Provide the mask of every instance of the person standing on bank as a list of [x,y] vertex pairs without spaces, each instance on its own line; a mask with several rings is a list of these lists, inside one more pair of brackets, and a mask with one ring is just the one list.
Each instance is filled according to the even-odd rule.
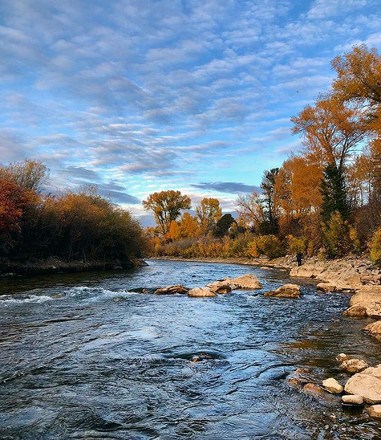
[[298,252],[296,256],[296,258],[298,266],[301,266],[302,264],[302,253],[300,252]]

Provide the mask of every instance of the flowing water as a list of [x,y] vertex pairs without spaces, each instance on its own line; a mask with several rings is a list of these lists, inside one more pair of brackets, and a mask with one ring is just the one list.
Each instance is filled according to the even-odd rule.
[[[0,281],[0,439],[7,439],[265,439],[381,439],[381,423],[360,411],[350,411],[341,407],[339,398],[314,399],[287,384],[287,376],[297,368],[308,368],[317,382],[332,375],[344,382],[347,376],[339,371],[334,357],[341,352],[362,356],[370,363],[381,363],[381,345],[360,331],[367,321],[341,317],[341,312],[347,305],[349,297],[343,294],[319,294],[313,284],[302,283],[302,298],[296,299],[263,298],[263,292],[290,281],[286,272],[238,265],[189,262],[150,261],[148,266],[127,272],[92,274],[60,275]],[[214,280],[253,272],[262,282],[265,288],[254,291],[237,291],[214,298],[189,298],[184,295],[159,296],[132,292],[143,287],[150,288],[180,283],[189,287],[202,286]]]

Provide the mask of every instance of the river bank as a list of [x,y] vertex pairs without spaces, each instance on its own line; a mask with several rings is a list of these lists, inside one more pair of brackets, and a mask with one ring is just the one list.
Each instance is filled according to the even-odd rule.
[[26,262],[0,261],[0,277],[9,277],[19,275],[27,276],[43,274],[66,273],[72,273],[94,271],[118,270],[129,269],[147,264],[143,260],[139,259],[120,261],[121,260],[108,261],[86,260],[88,261],[80,260],[67,261],[54,257],[43,260],[37,260]]
[[272,268],[288,270],[291,277],[296,277],[307,278],[316,280],[320,289],[324,291],[345,291],[353,293],[365,285],[381,285],[381,269],[373,264],[368,259],[362,258],[348,257],[340,259],[330,260],[321,260],[316,257],[305,259],[299,267],[294,256],[286,256],[269,260],[267,257],[255,258],[241,258],[237,257],[231,258],[201,258],[188,259],[172,257],[161,257],[153,259],[180,261],[197,261],[205,263],[223,263],[249,265],[265,268]]

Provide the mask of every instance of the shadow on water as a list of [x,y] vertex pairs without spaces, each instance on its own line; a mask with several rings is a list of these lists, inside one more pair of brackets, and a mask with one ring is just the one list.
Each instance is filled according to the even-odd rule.
[[[375,439],[380,438],[380,424],[361,411],[355,412],[343,409],[336,398],[314,398],[288,385],[287,377],[297,368],[305,369],[316,384],[328,376],[334,376],[344,383],[348,377],[337,368],[334,358],[340,352],[362,356],[370,363],[380,363],[381,346],[361,332],[364,321],[341,317],[341,312],[348,304],[348,296],[319,294],[313,284],[302,284],[302,296],[298,301],[263,297],[262,293],[290,280],[283,271],[267,270],[246,266],[189,262],[151,261],[150,266],[127,272],[37,277],[9,282],[0,295],[0,437],[30,439],[42,438],[107,439],[206,439]],[[214,298],[189,298],[185,295],[157,296],[130,292],[138,286],[149,288],[180,283],[189,287],[200,286],[217,279],[236,276],[245,273],[256,273],[265,287],[259,291],[237,291]]]

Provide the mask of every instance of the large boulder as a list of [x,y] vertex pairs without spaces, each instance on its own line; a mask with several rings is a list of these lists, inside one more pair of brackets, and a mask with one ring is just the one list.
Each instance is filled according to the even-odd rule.
[[212,292],[209,288],[205,287],[200,288],[199,286],[188,291],[188,296],[191,297],[216,297],[216,293]]
[[366,369],[361,372],[356,374],[350,378],[347,382],[345,386],[345,390],[348,394],[352,394],[362,396],[364,400],[364,402],[372,404],[381,403],[381,363],[376,367],[370,367]]
[[264,296],[268,297],[289,298],[299,298],[300,296],[300,286],[293,284],[286,284],[282,286],[273,291],[265,292]]
[[155,290],[153,294],[160,295],[179,294],[184,294],[188,293],[189,289],[181,285],[172,285],[170,286],[162,287]]
[[262,285],[256,276],[252,274],[245,274],[247,275],[242,275],[235,278],[227,278],[227,279],[223,281],[227,283],[231,286],[232,289],[249,289],[247,290],[256,289],[261,289]]
[[349,305],[350,306],[344,313],[345,316],[368,317],[376,318],[377,319],[381,319],[381,286],[373,285],[364,286],[359,289],[356,294],[352,296]]

